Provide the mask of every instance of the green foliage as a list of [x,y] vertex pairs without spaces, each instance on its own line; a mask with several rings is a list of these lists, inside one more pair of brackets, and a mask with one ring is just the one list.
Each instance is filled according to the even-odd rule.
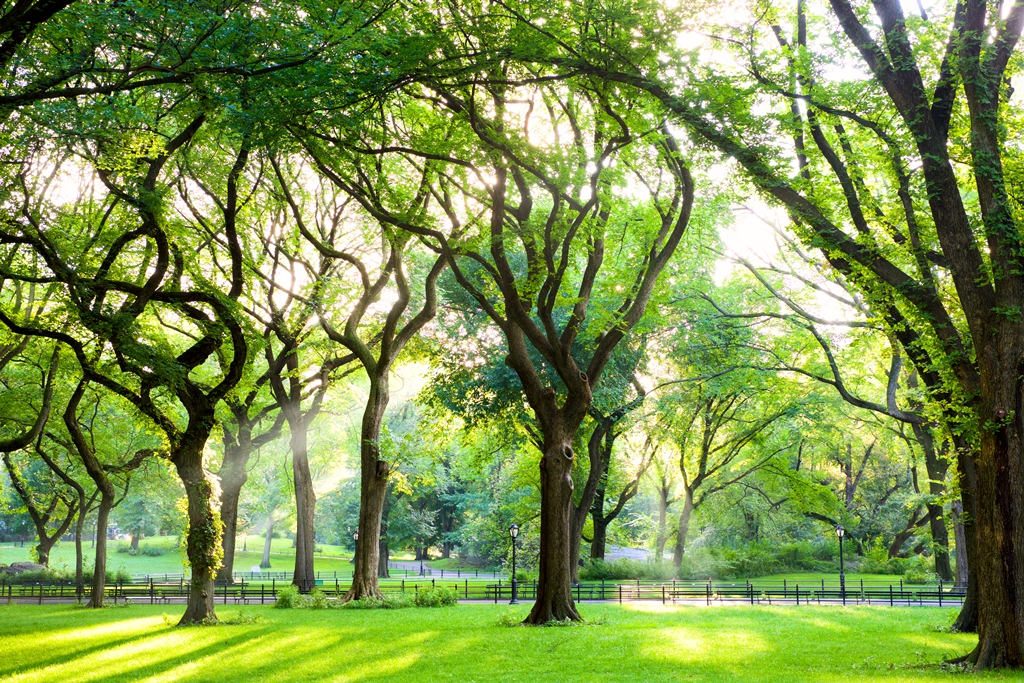
[[366,597],[359,600],[354,600],[341,604],[340,607],[344,609],[387,609],[385,610],[413,607],[415,603],[412,595],[404,592],[392,592],[386,591],[381,594],[381,597]]
[[916,556],[905,558],[900,557],[892,558],[888,557],[888,550],[881,538],[876,538],[859,564],[860,573],[883,574],[889,574],[903,576],[905,582],[919,584],[928,583],[935,580],[934,572],[929,568],[927,559],[921,556]]
[[607,561],[600,559],[591,559],[579,572],[580,580],[626,580],[630,579],[651,580],[670,580],[677,577],[675,569],[671,562],[663,562],[657,563],[623,559],[612,561]]
[[277,590],[276,601],[273,606],[278,609],[288,609],[303,607],[304,597],[299,592],[298,588],[293,585],[289,585]]
[[219,618],[218,625],[249,625],[262,624],[267,621],[263,613],[248,613],[241,610],[237,612],[229,614],[227,616]]
[[136,548],[132,548],[129,542],[120,542],[116,548],[116,552],[120,554],[126,554],[130,556],[136,556],[159,557],[172,552],[177,549],[163,545],[149,544],[140,546]]
[[423,590],[419,590],[415,593],[414,602],[415,606],[420,607],[437,607],[450,606],[458,604],[457,592],[453,589],[440,586],[434,586]]

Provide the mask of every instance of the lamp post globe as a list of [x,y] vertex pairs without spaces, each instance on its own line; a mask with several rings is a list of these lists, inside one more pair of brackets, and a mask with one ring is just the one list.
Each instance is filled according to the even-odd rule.
[[519,528],[517,524],[513,523],[509,528],[509,534],[511,538],[512,548],[512,566],[511,589],[511,599],[509,604],[518,604],[517,593],[518,583],[516,577],[516,540],[519,532]]
[[843,606],[845,606],[846,602],[845,595],[845,576],[843,550],[843,542],[845,535],[845,530],[841,524],[836,526],[835,531],[839,540],[840,580],[840,592]]

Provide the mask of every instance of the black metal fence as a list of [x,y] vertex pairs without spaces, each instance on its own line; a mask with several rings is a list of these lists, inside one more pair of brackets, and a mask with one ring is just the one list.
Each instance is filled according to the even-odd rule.
[[[578,602],[593,601],[618,602],[659,601],[663,604],[702,603],[709,605],[722,603],[777,604],[831,604],[907,606],[949,606],[962,604],[966,593],[962,586],[945,583],[917,585],[863,581],[842,586],[825,580],[800,583],[785,580],[781,583],[743,583],[674,581],[670,582],[619,581],[582,582],[573,586],[573,596]],[[511,584],[501,578],[496,584],[482,581],[432,578],[428,579],[384,579],[380,587],[386,592],[417,592],[429,587],[440,586],[453,590],[461,600],[497,602],[511,600]],[[116,603],[124,601],[153,604],[181,603],[187,600],[189,589],[188,580],[181,576],[175,581],[161,581],[153,576],[144,581],[110,583],[105,597]],[[19,603],[69,602],[89,599],[91,586],[80,587],[68,582],[15,584],[0,582],[0,602]],[[279,590],[292,582],[271,577],[269,581],[224,583],[215,584],[215,601],[225,604],[267,604],[275,602]],[[315,588],[334,599],[343,596],[350,586],[350,580],[321,578],[301,588],[305,593]],[[519,582],[518,597],[523,600],[536,599],[537,583]]]

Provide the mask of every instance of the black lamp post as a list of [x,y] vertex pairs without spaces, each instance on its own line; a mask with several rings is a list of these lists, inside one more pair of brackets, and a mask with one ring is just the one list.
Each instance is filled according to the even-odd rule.
[[519,528],[517,524],[513,523],[509,528],[509,533],[512,540],[512,559],[511,600],[509,604],[518,604],[517,593],[518,583],[516,577],[516,540],[519,532]]
[[845,577],[843,553],[843,541],[845,534],[845,530],[842,525],[838,525],[835,530],[839,539],[840,553],[840,590],[842,603],[845,607]]

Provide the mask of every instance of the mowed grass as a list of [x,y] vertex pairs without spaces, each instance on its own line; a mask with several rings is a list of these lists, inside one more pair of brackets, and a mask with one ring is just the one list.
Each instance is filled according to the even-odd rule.
[[[581,605],[581,611],[595,626],[538,628],[501,625],[503,615],[521,618],[530,608],[476,604],[437,609],[367,610],[279,610],[268,607],[217,608],[222,620],[242,612],[258,623],[182,628],[171,626],[181,610],[140,605],[93,611],[67,606],[0,606],[0,681],[10,683],[150,681],[285,682],[305,681],[366,682],[440,681],[479,682],[657,682],[661,681],[758,682],[961,681],[965,676],[942,670],[944,659],[966,652],[974,643],[973,636],[946,632],[956,610],[923,608],[757,607],[711,607],[644,605]],[[970,680],[1024,680],[1024,674],[1005,673],[970,675]]]

